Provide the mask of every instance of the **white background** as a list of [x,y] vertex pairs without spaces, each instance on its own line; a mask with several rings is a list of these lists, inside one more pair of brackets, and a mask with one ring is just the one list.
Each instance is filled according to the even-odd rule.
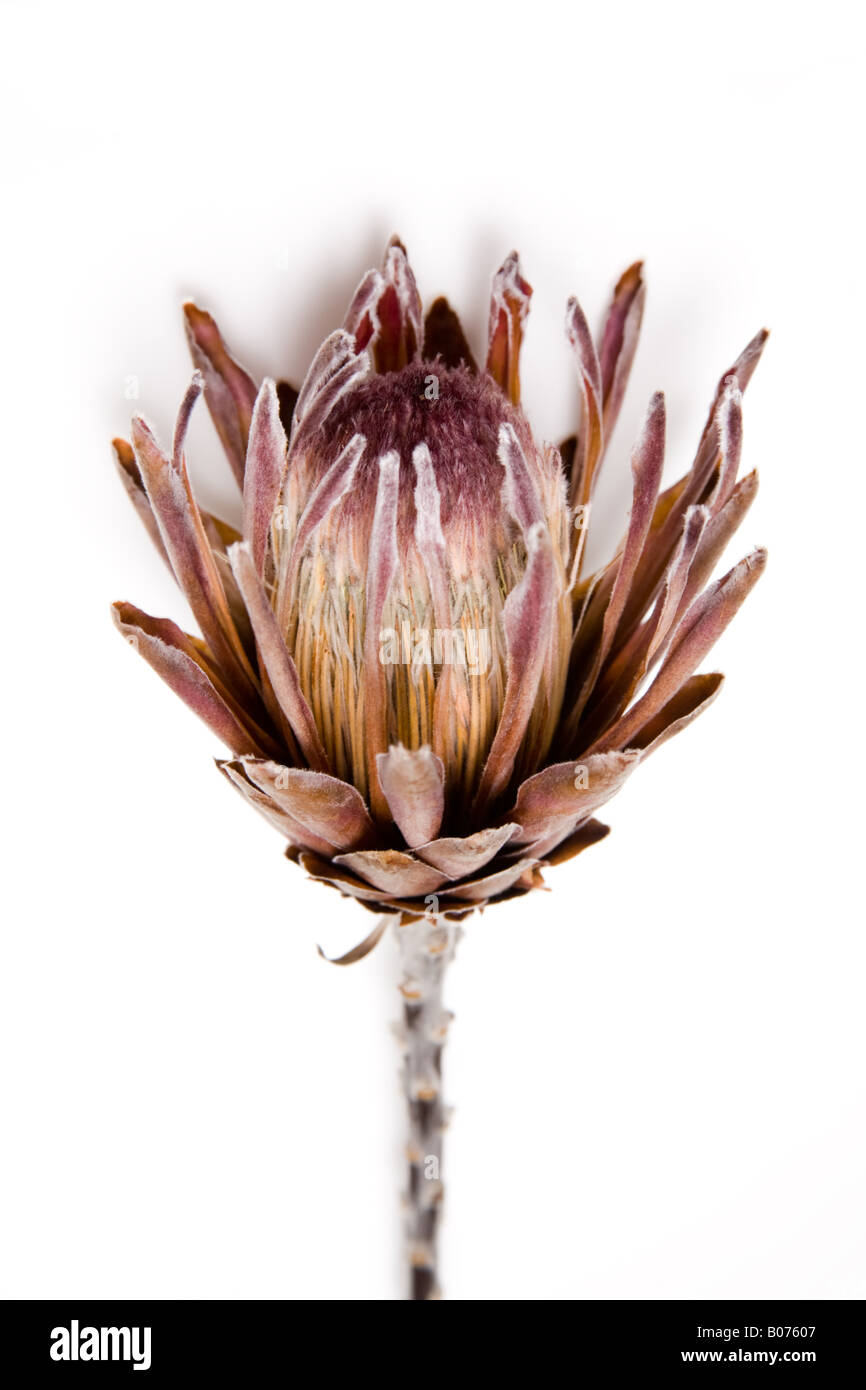
[[[215,741],[119,639],[107,617],[113,598],[190,621],[113,475],[108,442],[140,408],[165,439],[189,374],[178,304],[190,293],[214,311],[233,349],[254,373],[298,377],[394,229],[407,243],[425,300],[447,292],[481,350],[490,274],[514,245],[536,290],[524,353],[524,399],[539,435],[557,439],[577,421],[577,391],[561,321],[572,291],[596,323],[620,270],[644,256],[649,289],[642,346],[599,498],[600,558],[620,532],[628,503],[628,451],[652,389],[667,389],[670,479],[688,466],[716,379],[763,322],[773,337],[746,399],[745,468],[760,466],[764,488],[728,562],[760,541],[771,547],[768,573],[707,666],[729,674],[714,710],[643,769],[611,808],[609,841],[547,876],[551,890],[472,919],[451,974],[447,1088],[457,1112],[448,1138],[442,1275],[450,1299],[853,1298],[865,1295],[861,688],[863,464],[862,45],[851,5],[775,4],[246,4],[2,5],[3,254],[4,726],[0,1293],[6,1296],[233,1297],[385,1301],[399,1297],[400,1114],[393,942],[350,970],[325,965],[314,948],[347,949],[372,919],[284,861],[279,840],[214,772]],[[194,479],[211,508],[236,512],[232,482],[203,411],[190,440]]]

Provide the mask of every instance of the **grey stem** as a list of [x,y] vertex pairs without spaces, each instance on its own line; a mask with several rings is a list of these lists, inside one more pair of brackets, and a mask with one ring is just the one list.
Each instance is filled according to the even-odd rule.
[[409,1269],[409,1299],[416,1302],[441,1298],[437,1275],[437,1233],[444,1189],[441,1176],[442,1136],[448,1115],[442,1099],[442,1053],[452,1015],[444,1009],[442,991],[446,966],[453,957],[460,928],[441,917],[433,915],[395,927],[401,958],[400,990],[403,997],[403,1018],[400,1035],[404,1045],[403,1083],[409,1111],[408,1162],[408,1190],[406,1194],[406,1228]]

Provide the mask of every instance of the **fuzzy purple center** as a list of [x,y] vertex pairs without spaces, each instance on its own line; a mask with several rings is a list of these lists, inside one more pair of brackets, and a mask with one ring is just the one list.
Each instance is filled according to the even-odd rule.
[[315,445],[323,471],[356,433],[363,435],[367,443],[348,502],[349,513],[358,509],[371,516],[378,485],[378,460],[392,449],[400,456],[401,529],[412,521],[411,501],[416,481],[411,455],[417,445],[426,444],[430,451],[440,496],[443,530],[460,517],[501,514],[503,468],[498,457],[498,431],[504,422],[512,423],[525,447],[533,447],[528,424],[521,411],[509,403],[498,386],[486,376],[476,376],[465,368],[447,368],[437,361],[414,363],[397,372],[371,376],[333,409]]

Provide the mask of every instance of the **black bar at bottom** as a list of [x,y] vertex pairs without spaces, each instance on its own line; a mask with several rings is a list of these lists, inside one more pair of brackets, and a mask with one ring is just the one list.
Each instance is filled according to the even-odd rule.
[[[40,1385],[79,1376],[133,1378],[133,1383],[167,1383],[182,1376],[197,1386],[213,1381],[257,1385],[256,1376],[293,1377],[312,1362],[316,1374],[333,1375],[335,1360],[353,1358],[356,1373],[372,1373],[371,1353],[381,1357],[382,1370],[395,1371],[391,1344],[376,1348],[376,1330],[368,1325],[356,1337],[351,1315],[341,1312],[332,1334],[297,1303],[281,1301],[8,1301],[0,1305],[4,1377],[8,1385]],[[571,1311],[551,1325],[557,1343],[546,1345],[535,1324],[511,1324],[491,1337],[483,1322],[472,1329],[473,1360],[482,1355],[485,1363],[511,1351],[528,1352],[545,1364],[555,1349],[557,1362],[564,1356],[578,1379],[582,1369],[663,1373],[678,1369],[694,1374],[697,1367],[719,1365],[828,1372],[854,1369],[862,1361],[864,1317],[860,1301],[716,1302],[572,1302]],[[461,1342],[440,1344],[436,1358],[444,1372],[450,1355],[459,1369]],[[6,1379],[7,1368],[17,1364],[17,1379]]]

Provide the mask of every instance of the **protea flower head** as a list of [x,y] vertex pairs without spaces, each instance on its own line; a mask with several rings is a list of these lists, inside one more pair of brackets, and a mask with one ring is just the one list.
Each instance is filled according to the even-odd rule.
[[[594,484],[619,412],[637,341],[645,296],[639,263],[621,276],[597,347],[576,299],[567,304],[566,328],[582,400],[581,432],[558,449],[536,440],[520,404],[519,353],[531,292],[512,254],[493,279],[486,361],[479,369],[453,310],[440,298],[425,316],[404,248],[395,238],[380,270],[365,275],[340,328],[323,344],[299,393],[268,378],[259,387],[229,354],[212,317],[189,303],[184,307],[196,374],[182,404],[171,449],[163,449],[140,417],[132,421],[132,444],[114,441],[121,476],[147,528],[187,597],[200,637],[123,602],[114,606],[118,627],[232,752],[219,766],[241,795],[284,834],[291,856],[311,874],[372,908],[410,920],[431,912],[454,917],[538,887],[543,867],[573,856],[608,833],[594,816],[652,751],[699,715],[717,695],[723,677],[695,672],[764,568],[764,551],[756,551],[712,584],[718,558],[756,495],[756,474],[739,479],[742,393],[758,361],[767,334],[759,334],[721,379],[690,471],[663,492],[664,397],[654,396],[631,460],[633,500],[625,537],[609,564],[587,577],[582,563]],[[202,391],[243,494],[241,532],[202,510],[193,497],[183,449],[190,412]]]

